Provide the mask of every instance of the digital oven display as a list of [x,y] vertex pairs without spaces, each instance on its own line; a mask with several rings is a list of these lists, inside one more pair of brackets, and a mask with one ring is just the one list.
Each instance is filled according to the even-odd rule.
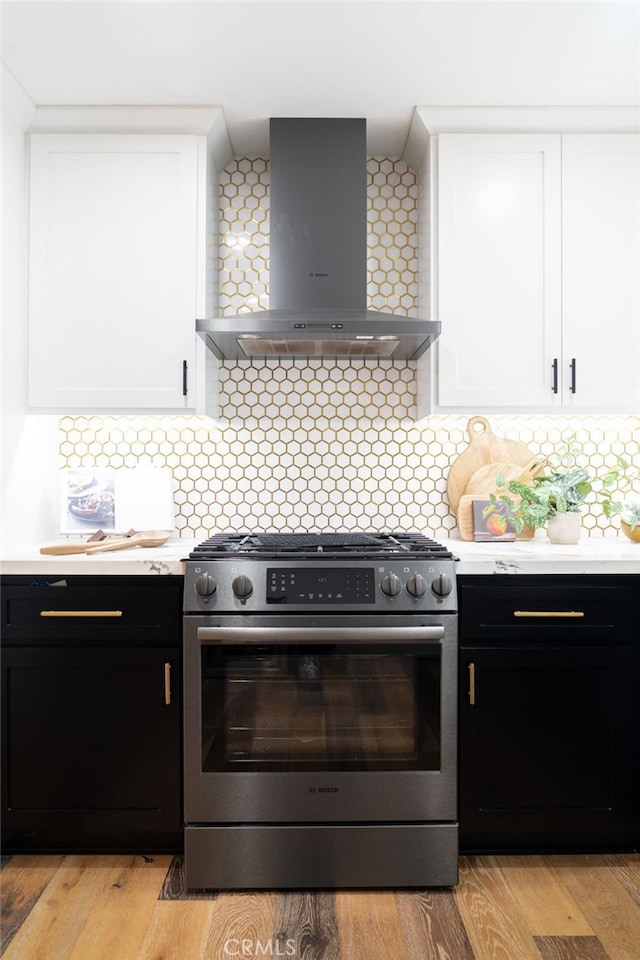
[[373,568],[356,568],[352,569],[314,568],[267,568],[267,603],[282,604],[323,604],[335,606],[341,604],[375,604],[375,581]]

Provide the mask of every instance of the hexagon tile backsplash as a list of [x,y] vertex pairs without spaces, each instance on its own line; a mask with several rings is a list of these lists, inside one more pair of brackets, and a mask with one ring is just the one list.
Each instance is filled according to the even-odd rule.
[[[66,467],[85,465],[119,468],[147,464],[170,467],[175,480],[176,525],[181,537],[202,539],[220,530],[330,531],[335,530],[417,530],[440,540],[456,533],[455,520],[448,509],[446,482],[450,464],[468,445],[467,416],[434,416],[417,423],[412,417],[414,370],[397,364],[391,369],[350,364],[346,369],[313,360],[308,364],[267,361],[245,365],[225,364],[221,371],[225,424],[202,417],[66,417],[61,420],[60,465]],[[640,463],[640,419],[627,417],[489,416],[495,434],[519,439],[553,460],[559,446],[573,435],[583,451],[580,459],[599,473],[621,453]],[[592,494],[583,520],[584,535],[599,537],[617,534],[617,522],[608,520]]]
[[[176,527],[182,537],[202,539],[217,531],[242,530],[320,531],[325,530],[417,530],[440,540],[457,531],[446,498],[446,478],[452,462],[468,445],[467,416],[434,416],[416,423],[416,364],[312,361],[223,362],[220,371],[220,423],[196,416],[65,417],[60,420],[60,467],[98,466],[115,468],[151,465],[171,468],[175,482]],[[415,174],[401,161],[374,157],[368,161],[368,299],[370,308],[417,314],[417,191]],[[221,179],[219,288],[221,313],[268,307],[269,253],[268,241],[269,169],[268,161],[240,159],[231,164]],[[568,417],[489,416],[494,433],[520,440],[553,460],[559,446],[573,435],[582,449],[582,461],[599,474],[621,453],[640,464],[640,419],[636,417]],[[584,519],[584,533],[594,537],[617,534],[617,523],[608,521],[592,494]]]

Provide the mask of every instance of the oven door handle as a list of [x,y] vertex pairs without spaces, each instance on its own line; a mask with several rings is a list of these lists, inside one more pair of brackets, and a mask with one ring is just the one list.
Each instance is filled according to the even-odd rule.
[[289,644],[337,643],[366,643],[371,644],[406,643],[410,644],[436,642],[443,640],[445,635],[445,629],[443,625],[406,627],[264,627],[258,626],[242,627],[206,626],[197,628],[197,637],[199,641],[231,644],[235,643]]

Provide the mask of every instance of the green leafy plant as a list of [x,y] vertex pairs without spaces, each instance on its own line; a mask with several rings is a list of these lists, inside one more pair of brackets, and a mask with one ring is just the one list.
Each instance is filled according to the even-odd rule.
[[528,484],[514,479],[505,485],[504,476],[497,477],[498,493],[490,496],[491,503],[487,510],[496,509],[500,506],[506,507],[517,533],[521,533],[525,527],[536,528],[544,526],[548,520],[558,513],[579,512],[585,499],[592,489],[592,484],[589,473],[584,467],[573,466],[566,469],[560,468],[542,476],[533,478]]
[[[630,492],[632,485],[631,477],[636,473],[629,461],[619,455],[616,458],[616,465],[608,470],[601,479],[602,489],[602,499],[603,510],[607,518],[620,514],[626,509],[633,508],[633,503],[628,504],[624,497]],[[623,499],[615,499],[616,494],[620,495]]]
[[491,503],[486,512],[496,509],[500,505],[502,510],[508,512],[518,535],[526,527],[534,528],[542,527],[557,513],[578,512],[590,492],[597,489],[607,519],[618,515],[634,529],[640,522],[640,498],[629,499],[629,494],[632,490],[632,478],[638,477],[638,472],[625,456],[617,455],[614,465],[607,468],[599,477],[592,477],[587,468],[579,465],[578,460],[584,457],[584,450],[573,435],[559,446],[556,456],[557,468],[542,476],[534,478],[527,483],[515,480],[506,484],[503,475],[496,478],[498,493],[490,496]]

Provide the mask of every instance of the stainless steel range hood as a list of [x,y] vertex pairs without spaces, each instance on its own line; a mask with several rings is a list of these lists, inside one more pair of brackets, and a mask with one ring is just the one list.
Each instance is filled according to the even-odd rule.
[[299,357],[415,359],[425,352],[440,333],[440,322],[367,310],[367,222],[366,121],[362,119],[271,119],[270,124],[270,310],[196,321],[196,330],[219,359]]

